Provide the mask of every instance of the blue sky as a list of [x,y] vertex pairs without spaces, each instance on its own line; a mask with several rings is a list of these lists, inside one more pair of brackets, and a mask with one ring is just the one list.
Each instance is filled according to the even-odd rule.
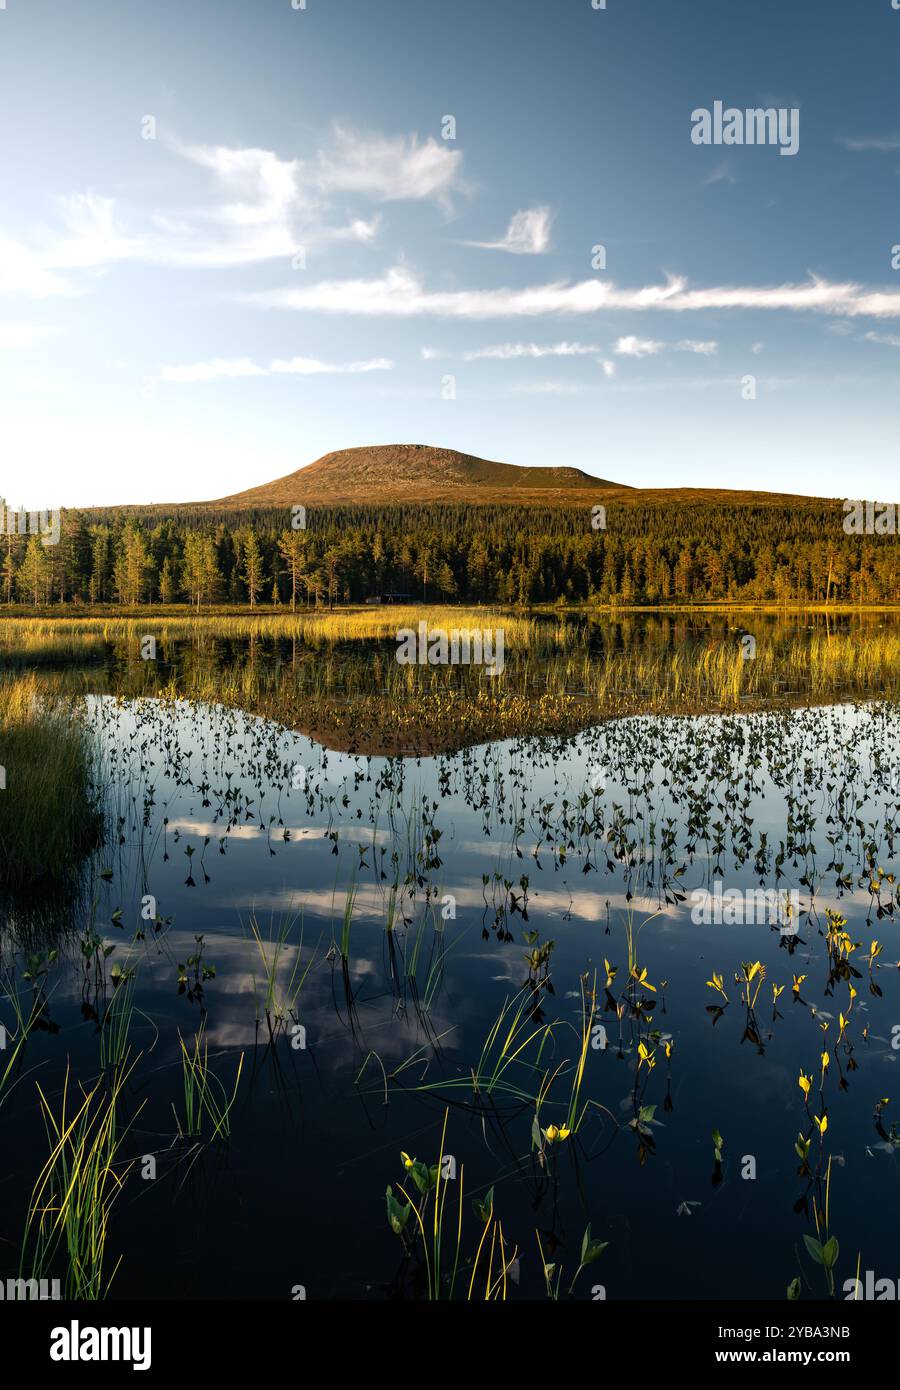
[[[733,486],[879,499],[896,498],[900,348],[900,270],[891,267],[900,236],[900,12],[887,0],[611,0],[599,11],[587,0],[306,0],[305,11],[284,0],[8,0],[0,13],[0,389],[1,491],[11,503],[48,506],[211,498],[285,474],[334,448],[385,442],[431,442],[522,465],[567,464],[639,486]],[[774,145],[697,146],[691,139],[693,110],[724,106],[799,108],[799,152],[784,157]]]

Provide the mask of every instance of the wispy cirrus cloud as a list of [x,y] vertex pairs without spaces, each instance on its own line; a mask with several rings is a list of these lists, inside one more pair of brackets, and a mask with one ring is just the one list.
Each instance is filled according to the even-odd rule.
[[713,340],[682,339],[674,345],[675,351],[684,352],[706,356],[715,355],[718,351],[718,343]]
[[721,161],[707,176],[704,180],[704,186],[711,186],[720,183],[724,183],[730,185],[735,185],[737,181],[731,170],[727,161]]
[[331,363],[309,358],[273,359],[266,367],[246,357],[226,359],[219,358],[180,366],[165,366],[160,375],[163,381],[184,384],[226,379],[268,377],[286,375],[305,376],[362,374],[374,371],[392,370],[396,364],[391,359],[375,359],[343,363]]
[[888,346],[895,348],[900,348],[900,336],[887,334],[880,334],[873,331],[870,331],[863,335],[865,340]]
[[860,152],[865,151],[894,152],[900,149],[900,134],[892,134],[884,136],[860,137],[838,137],[838,143],[848,150]]
[[0,294],[18,293],[35,297],[76,294],[80,284],[68,272],[104,269],[120,261],[185,268],[228,268],[290,258],[299,251],[342,242],[368,243],[376,240],[382,223],[378,211],[347,216],[342,207],[353,196],[378,204],[400,201],[432,201],[447,209],[453,192],[462,190],[460,153],[432,138],[421,141],[415,134],[392,137],[335,127],[311,158],[284,157],[266,148],[193,143],[163,129],[157,132],[159,147],[180,162],[203,172],[189,206],[159,198],[152,210],[123,209],[116,199],[89,191],[60,199],[57,226],[14,237],[0,233]]
[[578,343],[561,342],[557,344],[547,345],[540,345],[533,343],[509,343],[472,350],[464,354],[464,360],[471,361],[484,359],[497,360],[540,359],[550,357],[564,357],[597,356],[604,350],[595,345],[586,345]]
[[502,239],[494,241],[467,241],[466,245],[482,249],[504,251],[513,254],[539,255],[550,249],[550,234],[553,218],[550,208],[542,206],[533,209],[519,211],[514,214]]
[[316,164],[302,169],[301,182],[324,193],[340,192],[361,194],[378,201],[435,200],[447,206],[454,191],[460,189],[462,154],[450,148],[448,144],[430,137],[421,143],[416,135],[392,137],[381,135],[364,135],[338,125],[333,132],[331,144],[319,152]]
[[684,277],[670,276],[664,284],[624,290],[609,281],[594,279],[577,282],[559,281],[521,289],[429,290],[409,268],[399,264],[387,270],[380,278],[368,280],[323,280],[314,284],[239,295],[238,301],[262,307],[369,317],[411,318],[425,315],[472,320],[594,313],[614,310],[686,313],[707,310],[779,310],[887,318],[900,317],[900,290],[875,290],[852,282],[836,283],[812,276],[807,283],[770,286],[720,286],[692,289]]

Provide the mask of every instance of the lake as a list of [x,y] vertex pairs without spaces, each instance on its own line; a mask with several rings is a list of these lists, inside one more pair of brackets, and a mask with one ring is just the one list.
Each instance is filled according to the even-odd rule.
[[[3,1278],[39,1272],[65,1275],[71,1259],[28,1209],[53,1147],[46,1116],[76,1115],[85,1090],[115,1118],[104,1248],[101,1288],[115,1298],[466,1298],[749,1299],[838,1296],[860,1268],[896,1278],[900,1144],[895,1072],[900,1055],[899,891],[900,725],[881,662],[845,673],[851,689],[816,692],[811,649],[832,641],[858,654],[898,640],[895,619],[761,617],[575,621],[568,637],[507,655],[506,699],[520,701],[512,733],[482,710],[488,735],[467,715],[454,736],[448,709],[478,709],[479,677],[440,671],[438,687],[400,687],[387,636],[316,643],[310,636],[162,633],[156,658],[141,660],[140,637],[155,628],[39,633],[28,660],[48,690],[75,695],[95,740],[105,816],[104,843],[60,881],[3,900],[4,1025],[16,1035],[15,998],[34,1021],[0,1096],[4,1137]],[[751,630],[772,683],[717,709],[687,678],[678,693],[622,688],[614,711],[590,704],[593,672],[629,654],[617,680],[691,656],[694,665]],[[7,635],[3,665],[16,669],[17,640]],[[402,681],[436,679],[405,668]]]

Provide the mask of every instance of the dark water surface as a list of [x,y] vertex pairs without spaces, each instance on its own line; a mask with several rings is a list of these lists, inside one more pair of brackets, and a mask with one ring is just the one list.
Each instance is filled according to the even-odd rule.
[[[249,1297],[345,1299],[424,1296],[425,1268],[387,1227],[385,1187],[411,1184],[400,1153],[435,1164],[442,1146],[455,1161],[444,1263],[453,1266],[459,1182],[463,1182],[462,1270],[484,1231],[470,1200],[491,1190],[512,1265],[507,1296],[545,1298],[541,1255],[574,1277],[586,1225],[608,1246],[576,1283],[576,1297],[639,1298],[780,1298],[797,1275],[805,1298],[826,1295],[825,1275],[804,1246],[830,1157],[829,1231],[840,1240],[836,1290],[860,1268],[900,1277],[900,1140],[891,1143],[900,1034],[898,859],[900,828],[900,739],[896,707],[871,703],[738,716],[640,717],[607,723],[568,739],[521,739],[428,758],[351,757],[240,711],[170,700],[119,701],[105,694],[89,700],[89,717],[101,740],[110,835],[73,895],[42,909],[8,903],[3,960],[22,974],[24,951],[61,948],[46,977],[46,1028],[30,1037],[17,1083],[0,1110],[4,1147],[0,1277],[16,1275],[30,1191],[49,1152],[35,1087],[59,1101],[67,1063],[73,1080],[93,1083],[123,990],[133,989],[122,1157],[137,1159],[111,1212],[106,1263],[114,1297]],[[185,1104],[179,1034],[189,1046],[202,1024],[212,1068],[229,1095],[243,1054],[229,1138],[203,1142],[178,1137]],[[726,890],[798,891],[796,935],[771,924],[701,925],[692,920],[692,893],[720,881]],[[493,1089],[471,1082],[495,1019],[530,981],[533,1013],[518,1041],[551,1024],[539,1057],[534,1039]],[[577,1134],[536,1152],[534,1096],[554,1072],[539,1124],[564,1123],[581,1048],[583,995],[596,981],[596,1016],[609,1045],[586,1049]],[[291,1011],[266,1010],[266,980],[254,923],[270,960],[281,931],[286,934],[275,990],[283,1001],[310,965]],[[854,977],[830,978],[826,907],[846,918]],[[766,971],[751,1014],[734,979],[745,961]],[[90,928],[114,949],[99,972],[79,944]],[[798,1175],[797,1134],[811,1135],[810,1175]],[[645,983],[628,986],[628,925]],[[340,950],[348,893],[353,907],[346,958]],[[797,1079],[801,1070],[813,1077],[809,1115]],[[810,1114],[825,1110],[829,1126],[821,1142]],[[526,956],[551,942],[549,954],[530,970]],[[142,1176],[142,1155],[156,1156],[156,1178]],[[133,971],[133,983],[114,987],[112,970]],[[721,973],[728,1006],[706,982]],[[723,1163],[715,1164],[713,1130],[724,1138]],[[822,1048],[830,1059],[819,1099]],[[642,1040],[655,1064],[638,1063]]]

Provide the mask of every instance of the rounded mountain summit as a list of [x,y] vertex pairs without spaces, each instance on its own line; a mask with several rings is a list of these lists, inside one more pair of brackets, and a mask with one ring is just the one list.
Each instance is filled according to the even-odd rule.
[[331,452],[309,465],[272,482],[208,503],[220,508],[262,508],[300,504],[425,504],[435,502],[483,503],[533,503],[556,504],[571,502],[575,491],[587,503],[590,494],[633,490],[593,476],[571,466],[526,467],[491,461],[450,449],[416,444],[399,444],[350,448]]

